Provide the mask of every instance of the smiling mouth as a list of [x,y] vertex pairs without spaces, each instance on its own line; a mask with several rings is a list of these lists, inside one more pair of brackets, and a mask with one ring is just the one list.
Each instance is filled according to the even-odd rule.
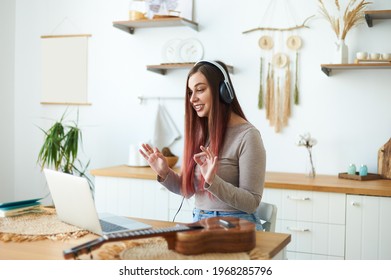
[[194,110],[198,112],[201,111],[204,107],[204,105],[199,105],[201,104],[197,105],[193,105],[193,108],[196,109]]

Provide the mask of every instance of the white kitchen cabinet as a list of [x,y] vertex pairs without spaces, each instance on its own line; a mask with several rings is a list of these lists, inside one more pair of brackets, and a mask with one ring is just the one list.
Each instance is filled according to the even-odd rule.
[[[155,180],[150,180],[130,178],[96,176],[95,181],[95,192],[94,194],[96,207],[98,212],[107,212],[119,215],[133,217],[159,220],[172,221],[182,201],[182,197],[170,192]],[[175,219],[176,222],[192,222],[192,211],[194,203],[192,199],[185,199],[180,210]]]
[[344,259],[345,241],[345,194],[322,192],[280,189],[270,189],[266,188],[264,191],[263,201],[277,205],[277,214],[276,231],[279,232],[291,234],[291,241],[287,248],[287,257],[294,259]]
[[168,220],[169,215],[168,212],[168,192],[164,187],[159,185],[156,181],[130,178],[108,177],[95,177],[95,203],[98,212],[107,212],[119,215],[142,218],[164,220]]
[[[365,181],[341,179],[333,175],[319,175],[310,179],[302,174],[271,172],[267,172],[263,201],[275,204],[278,208],[277,215],[276,232],[291,234],[291,241],[287,248],[287,259],[319,260],[324,259],[386,259],[391,260],[391,224],[387,215],[391,215],[391,180],[375,180]],[[155,173],[149,167],[132,167],[122,165],[93,170],[90,172],[95,178],[96,202],[99,211],[113,212],[121,215],[172,221],[181,203],[182,197],[171,193],[157,182]],[[178,222],[191,222],[194,200],[184,200],[181,210],[174,220]]]
[[360,195],[347,195],[346,234],[346,259],[362,259],[366,260],[381,259],[391,260],[391,225],[390,221],[391,207],[391,198],[389,197],[368,196]]

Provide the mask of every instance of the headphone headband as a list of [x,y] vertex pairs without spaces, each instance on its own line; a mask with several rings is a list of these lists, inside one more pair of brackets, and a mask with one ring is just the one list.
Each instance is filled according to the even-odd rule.
[[203,60],[196,62],[195,65],[202,63],[207,63],[212,65],[218,68],[223,75],[224,76],[224,80],[223,83],[224,87],[220,87],[220,94],[223,100],[227,103],[231,103],[234,98],[234,94],[233,89],[230,83],[228,74],[224,67],[217,62],[213,61],[206,60]]
[[202,63],[208,63],[213,65],[219,69],[222,73],[224,77],[225,82],[226,81],[229,81],[227,72],[225,71],[224,67],[223,67],[218,63],[214,61],[204,60],[203,60],[196,62],[195,66],[196,65]]

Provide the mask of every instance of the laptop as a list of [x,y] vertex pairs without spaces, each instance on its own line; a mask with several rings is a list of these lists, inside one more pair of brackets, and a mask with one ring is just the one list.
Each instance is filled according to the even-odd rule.
[[48,169],[43,169],[46,179],[58,217],[64,222],[90,231],[99,235],[135,230],[140,230],[153,227],[152,226],[138,221],[121,216],[115,215],[108,213],[97,213],[91,190],[86,178]]

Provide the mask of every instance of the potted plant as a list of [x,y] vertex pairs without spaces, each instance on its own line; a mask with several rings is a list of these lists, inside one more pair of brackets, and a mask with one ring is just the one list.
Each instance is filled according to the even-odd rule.
[[41,170],[46,167],[54,168],[55,170],[70,174],[78,175],[87,179],[91,189],[93,189],[93,184],[89,177],[86,174],[87,169],[90,162],[89,160],[84,167],[82,162],[78,159],[79,145],[82,145],[82,132],[78,125],[78,113],[76,121],[66,122],[65,119],[66,111],[62,116],[60,120],[57,121],[47,130],[40,128],[44,134],[44,142],[39,152],[37,162],[41,166]]

